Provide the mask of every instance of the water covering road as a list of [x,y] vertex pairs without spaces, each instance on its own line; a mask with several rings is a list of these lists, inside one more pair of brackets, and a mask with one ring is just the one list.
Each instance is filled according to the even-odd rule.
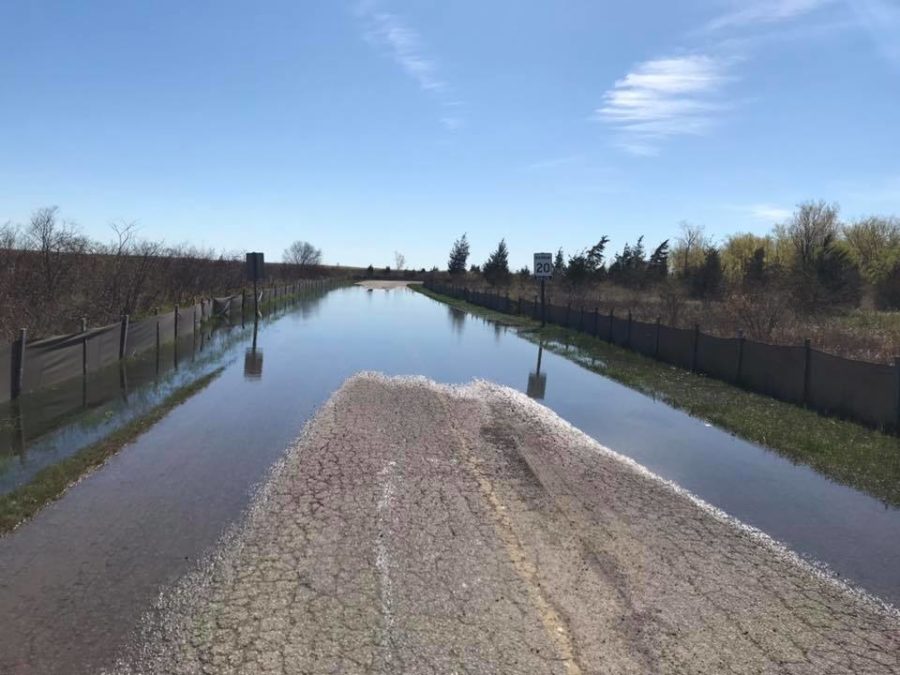
[[247,330],[218,357],[227,368],[208,388],[183,405],[22,528],[0,540],[0,618],[0,672],[89,672],[109,663],[160,591],[189,571],[239,517],[254,485],[293,440],[301,426],[347,377],[363,369],[392,374],[422,374],[441,382],[464,383],[478,376],[534,393],[544,387],[544,403],[601,443],[631,457],[716,506],[818,560],[887,600],[900,603],[900,512],[762,448],[740,440],[545,351],[540,369],[547,381],[533,376],[539,348],[510,331],[463,314],[407,290],[375,291],[349,287],[302,303],[295,310],[261,329],[256,354],[245,354],[251,338]]

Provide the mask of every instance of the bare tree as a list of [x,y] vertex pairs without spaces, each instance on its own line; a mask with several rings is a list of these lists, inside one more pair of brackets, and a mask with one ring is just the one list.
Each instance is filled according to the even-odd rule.
[[47,298],[52,297],[62,285],[75,265],[77,255],[86,252],[87,242],[72,224],[57,221],[58,207],[45,207],[34,212],[25,233],[25,243],[28,248],[36,251],[39,255],[43,289]]
[[299,240],[292,243],[284,252],[282,258],[284,263],[302,266],[312,266],[321,264],[322,256],[322,251],[316,248],[308,242]]
[[830,242],[836,240],[841,226],[838,219],[839,209],[838,204],[828,204],[823,200],[801,203],[786,225],[777,227],[778,234],[789,241],[794,254],[794,261],[797,268],[804,271],[811,269],[817,254]]
[[398,271],[402,271],[405,266],[405,257],[400,251],[394,251],[395,269]]
[[677,272],[685,274],[690,267],[700,263],[703,257],[703,253],[710,245],[703,226],[683,221],[678,224],[682,234],[677,240],[671,257]]

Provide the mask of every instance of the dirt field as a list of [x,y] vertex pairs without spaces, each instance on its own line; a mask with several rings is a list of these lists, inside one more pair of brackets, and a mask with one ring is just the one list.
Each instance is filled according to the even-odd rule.
[[826,578],[758,533],[735,522],[599,445],[523,395],[485,382],[454,389],[425,381],[358,374],[323,407],[261,489],[248,516],[207,565],[167,594],[134,649],[121,663],[120,672],[175,673],[775,673],[900,673],[900,620],[893,611]]

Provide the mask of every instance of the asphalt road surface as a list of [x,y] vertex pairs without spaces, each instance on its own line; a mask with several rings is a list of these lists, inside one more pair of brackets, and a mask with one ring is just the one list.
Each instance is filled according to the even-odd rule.
[[244,523],[225,539],[215,557],[166,595],[117,669],[122,672],[187,673],[886,673],[900,672],[900,621],[896,613],[824,576],[757,532],[738,524],[600,445],[519,393],[484,382],[450,389],[419,379],[390,379],[366,373],[350,379],[320,411],[262,488]]

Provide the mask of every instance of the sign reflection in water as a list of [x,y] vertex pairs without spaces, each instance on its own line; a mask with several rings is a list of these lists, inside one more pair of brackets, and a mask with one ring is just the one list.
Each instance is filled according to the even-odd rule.
[[541,365],[543,349],[543,343],[539,343],[536,371],[529,374],[527,388],[526,392],[529,397],[541,400],[545,398],[547,377],[545,373],[541,373]]

